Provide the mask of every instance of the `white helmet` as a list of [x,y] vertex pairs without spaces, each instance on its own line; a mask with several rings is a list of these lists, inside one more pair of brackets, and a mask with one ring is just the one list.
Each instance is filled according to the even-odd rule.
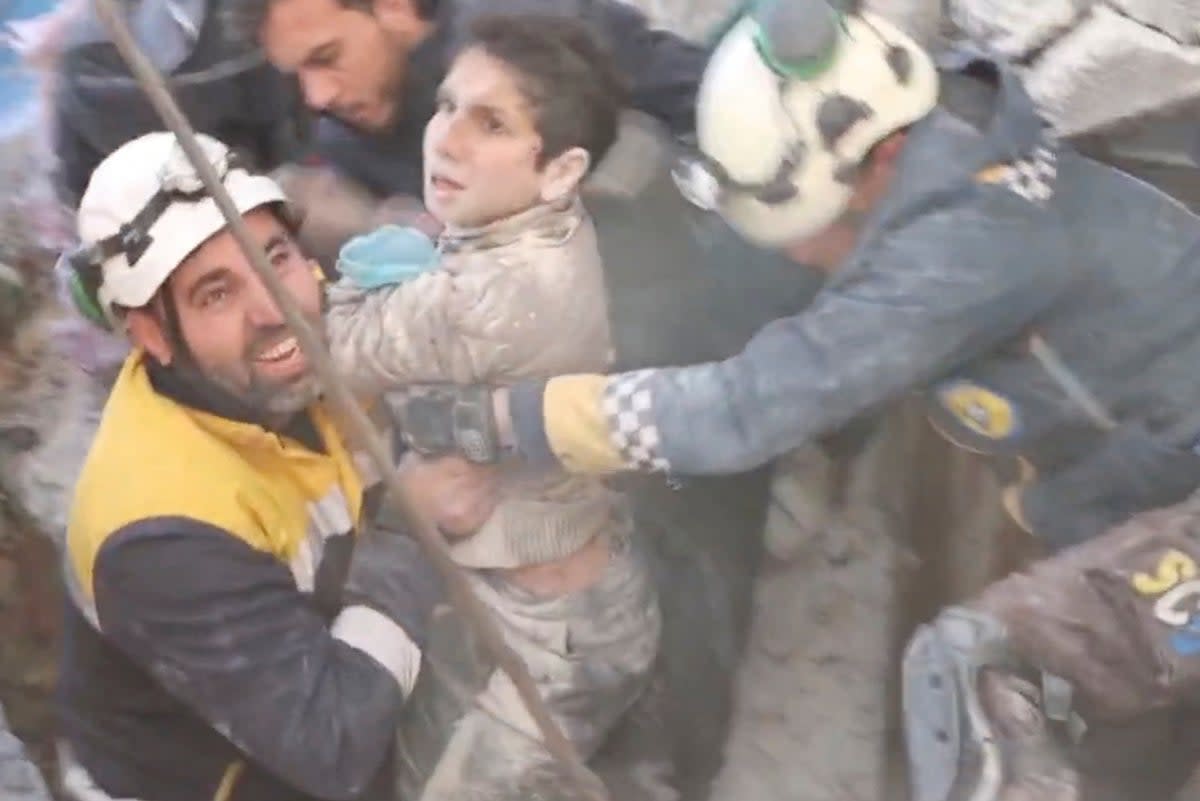
[[938,77],[932,59],[914,41],[883,19],[864,13],[842,16],[823,0],[769,0],[752,13],[737,20],[719,42],[705,69],[697,100],[698,157],[686,162],[676,173],[676,180],[692,202],[716,210],[747,239],[766,246],[784,246],[811,235],[830,225],[844,211],[850,199],[855,172],[872,147],[892,133],[926,116],[937,103]]
[[[172,133],[155,132],[130,141],[109,155],[95,170],[82,198],[77,217],[79,238],[84,245],[71,259],[75,272],[94,293],[99,310],[111,321],[115,319],[114,307],[137,308],[147,304],[173,271],[198,247],[228,224],[209,194]],[[197,139],[242,215],[266,204],[286,204],[286,197],[280,186],[270,178],[250,173],[223,143],[202,134]]]

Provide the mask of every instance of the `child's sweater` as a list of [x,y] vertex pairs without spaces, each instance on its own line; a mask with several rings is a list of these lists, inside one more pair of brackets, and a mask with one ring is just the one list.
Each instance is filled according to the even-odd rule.
[[[331,288],[327,321],[331,351],[336,364],[355,390],[366,395],[433,382],[506,384],[520,379],[570,373],[605,372],[612,360],[604,278],[593,225],[577,198],[560,207],[540,206],[477,230],[447,231],[439,241],[440,259],[437,267],[403,282],[366,291],[344,280]],[[623,525],[614,510],[619,498],[596,479],[554,471],[537,471],[517,463],[503,467],[501,502],[477,534],[449,545],[456,562],[474,568],[509,568],[554,561],[575,552],[601,532]]]

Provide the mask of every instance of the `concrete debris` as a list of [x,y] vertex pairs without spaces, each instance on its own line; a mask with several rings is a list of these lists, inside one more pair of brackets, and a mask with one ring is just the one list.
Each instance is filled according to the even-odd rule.
[[888,786],[891,680],[894,670],[893,640],[900,615],[897,611],[906,558],[896,539],[900,533],[891,497],[900,484],[888,476],[904,448],[903,428],[898,418],[880,426],[841,470],[817,448],[797,451],[777,464],[765,532],[768,556],[755,587],[755,604],[750,638],[736,680],[736,705],[723,768],[714,783],[711,797],[717,801],[778,801],[801,798],[807,801],[872,801],[893,796]]
[[1045,0],[1037,3],[1023,3],[1010,0],[951,0],[950,21],[959,33],[1023,64],[1032,95],[1061,135],[1070,136],[1104,133],[1127,121],[1166,112],[1200,99],[1200,13],[1200,6],[1185,0]]
[[1076,22],[1088,4],[1088,0],[1040,0],[1036,3],[1016,2],[1012,0],[951,0],[949,7],[950,21],[960,33],[975,41],[986,45],[1005,57],[1018,60],[1041,48],[1066,31]]
[[0,708],[0,797],[7,801],[52,801],[52,797],[41,774],[29,759],[22,744],[9,730],[2,706]]
[[18,420],[29,425],[38,440],[34,448],[0,458],[0,485],[9,489],[36,523],[40,532],[49,537],[60,550],[64,545],[72,490],[99,422],[101,402],[95,387],[85,374],[61,352],[48,353],[42,370],[32,378],[40,383],[31,385],[17,397],[6,396],[0,406],[0,420],[6,425]]
[[892,21],[919,42],[926,43],[937,41],[943,32],[943,0],[864,0],[863,9]]
[[60,543],[64,536],[70,491],[91,439],[90,431],[98,423],[99,397],[92,383],[63,347],[61,324],[65,316],[53,268],[59,251],[69,243],[69,216],[59,206],[49,183],[46,155],[33,127],[17,135],[0,139],[0,184],[7,188],[0,202],[0,297],[0,488],[31,516],[39,529]]
[[1106,7],[1097,7],[1080,25],[1061,38],[1033,63],[1027,74],[1027,84],[1031,94],[1061,133],[1068,136],[1102,130],[1129,119],[1134,119],[1200,99],[1200,48],[1183,47],[1172,39]]
[[0,270],[0,643],[0,693],[14,727],[28,737],[25,748],[9,730],[7,719],[0,713],[0,799],[7,801],[49,801],[51,797],[31,755],[42,764],[48,763],[52,692],[55,675],[55,633],[61,610],[58,580],[59,551],[64,541],[71,491],[99,417],[100,395],[90,378],[71,360],[60,332],[65,317],[53,268],[59,252],[70,244],[70,215],[60,207],[50,184],[51,156],[35,113],[0,128]]
[[[967,39],[984,45],[1025,68],[1035,97],[1061,134],[1069,136],[1104,133],[1129,120],[1170,111],[1193,102],[1200,105],[1200,5],[1192,0],[1036,0],[864,0],[864,7],[891,20],[924,44],[935,46],[954,39]],[[657,24],[702,41],[739,6],[730,0],[632,0]]]
[[1160,31],[1185,45],[1200,44],[1200,6],[1193,0],[1109,0],[1110,5],[1121,13],[1146,26]]

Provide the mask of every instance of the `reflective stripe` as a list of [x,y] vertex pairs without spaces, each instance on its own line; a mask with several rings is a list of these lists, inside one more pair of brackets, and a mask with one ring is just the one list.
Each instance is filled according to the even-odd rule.
[[396,680],[406,697],[410,694],[415,684],[421,663],[421,652],[402,628],[386,616],[370,607],[358,605],[346,608],[338,616],[330,629],[334,637],[365,653],[385,668]]
[[307,532],[290,560],[289,566],[298,587],[302,592],[309,593],[314,591],[316,573],[324,554],[326,541],[331,537],[352,533],[354,528],[349,504],[340,486],[335,486],[318,501],[307,503],[309,522]]

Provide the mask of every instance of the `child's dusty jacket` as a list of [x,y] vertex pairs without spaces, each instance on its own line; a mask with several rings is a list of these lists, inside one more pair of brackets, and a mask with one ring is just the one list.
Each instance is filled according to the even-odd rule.
[[[558,206],[540,206],[480,229],[447,231],[440,240],[440,266],[406,282],[365,291],[344,280],[331,287],[327,323],[333,359],[355,391],[368,395],[424,383],[509,383],[519,379],[578,372],[605,372],[612,361],[604,277],[592,221],[577,198]],[[501,501],[492,517],[476,535],[450,545],[455,560],[469,567],[502,568],[552,561],[572,553],[601,532],[625,525],[616,505],[620,499],[596,479],[514,465],[505,467]]]

